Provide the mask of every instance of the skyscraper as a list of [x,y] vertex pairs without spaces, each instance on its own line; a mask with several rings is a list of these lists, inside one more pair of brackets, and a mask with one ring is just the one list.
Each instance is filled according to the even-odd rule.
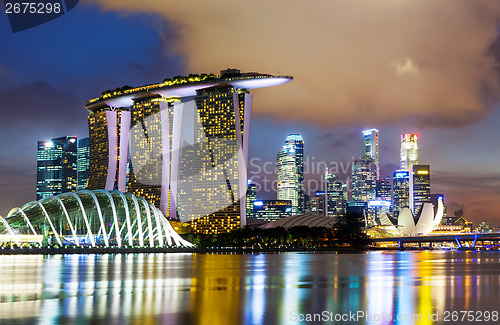
[[413,165],[409,174],[410,178],[409,183],[409,205],[415,216],[419,212],[421,207],[424,202],[431,202],[430,185],[430,165]]
[[43,198],[67,192],[75,191],[77,187],[77,137],[66,136],[64,137],[54,138],[50,141],[38,141],[37,162],[37,182],[36,199],[39,200]]
[[310,202],[311,207],[310,214],[316,216],[325,216],[326,199],[326,195],[324,191],[317,191],[313,197],[310,197]]
[[377,180],[376,183],[376,199],[379,200],[387,201],[391,202],[391,187],[390,176],[385,177],[387,178]]
[[89,162],[89,138],[86,138],[78,140],[77,155],[77,190],[82,190],[86,189],[87,185],[88,176]]
[[298,214],[304,212],[304,177],[303,154],[304,141],[300,134],[289,134],[285,140],[285,144],[279,150],[277,156],[277,196],[278,200],[290,200],[292,203],[292,214]]
[[376,167],[376,180],[380,179],[379,153],[379,137],[377,129],[366,130],[362,131],[363,141],[363,152],[362,159],[371,159]]
[[325,211],[324,215],[328,217],[340,217],[343,213],[343,196],[342,183],[335,175],[329,174],[327,170],[325,173],[325,198],[326,196],[325,205]]
[[252,98],[247,89],[279,85],[290,81],[292,77],[275,77],[270,75],[254,73],[242,73],[235,69],[222,70],[220,76],[202,74],[165,80],[161,83],[134,88],[124,87],[104,92],[102,97],[90,100],[85,107],[89,112],[90,161],[89,176],[89,189],[114,189],[130,192],[151,202],[170,218],[191,223],[193,231],[203,233],[216,233],[229,231],[245,224],[247,179],[246,170],[248,155],[249,133]]
[[376,165],[372,159],[359,159],[354,162],[352,170],[352,201],[359,202],[367,202],[371,200],[375,199],[376,193]]
[[253,217],[254,209],[254,203],[256,200],[256,192],[257,192],[256,188],[256,184],[252,183],[249,179],[247,184],[246,203],[246,216],[247,218],[251,218]]
[[400,171],[410,171],[412,166],[418,163],[418,147],[417,142],[418,136],[415,134],[405,134],[401,136],[400,166]]
[[393,199],[392,206],[394,217],[397,218],[401,210],[406,207],[409,207],[409,171],[396,171],[393,175]]

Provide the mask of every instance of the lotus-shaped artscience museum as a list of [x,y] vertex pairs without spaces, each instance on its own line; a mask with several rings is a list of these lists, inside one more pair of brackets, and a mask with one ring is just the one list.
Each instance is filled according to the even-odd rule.
[[131,246],[182,246],[189,247],[193,245],[181,238],[160,211],[145,199],[117,191],[95,190],[62,194],[27,203],[21,208],[15,208],[11,210],[5,219],[0,216],[0,233],[4,237],[8,237],[19,245],[23,238],[28,238],[41,244],[61,245],[118,247]]
[[377,223],[380,226],[384,227],[386,231],[394,235],[410,235],[421,234],[426,235],[433,231],[438,226],[442,219],[444,210],[444,206],[442,201],[440,198],[437,202],[437,207],[434,207],[432,203],[423,203],[422,207],[416,217],[414,217],[412,211],[408,208],[403,208],[400,213],[397,222],[393,219],[384,214],[378,218]]

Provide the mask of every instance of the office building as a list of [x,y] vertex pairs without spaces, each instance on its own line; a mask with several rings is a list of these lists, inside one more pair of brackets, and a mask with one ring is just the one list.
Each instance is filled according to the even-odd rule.
[[314,216],[325,216],[325,212],[326,198],[325,191],[317,191],[314,196],[310,198],[310,203],[311,207],[310,214]]
[[359,202],[367,202],[371,200],[375,199],[376,191],[376,165],[372,159],[359,159],[354,162],[352,170],[352,201]]
[[415,134],[405,134],[401,136],[400,166],[400,171],[410,171],[412,165],[418,164],[418,147],[417,142],[418,136]]
[[379,200],[387,201],[391,201],[392,196],[391,195],[391,183],[390,176],[385,177],[387,178],[380,179],[376,181],[376,199]]
[[342,185],[342,191],[343,203],[342,210],[343,214],[345,214],[347,210],[347,205],[349,201],[349,194],[351,191],[352,187],[350,188],[348,183]]
[[304,213],[310,213],[311,211],[312,206],[311,205],[311,199],[309,195],[308,194],[304,194]]
[[248,181],[247,185],[246,202],[246,218],[250,218],[254,217],[254,203],[256,200],[256,193],[257,195],[256,185],[249,180]]
[[366,130],[362,131],[363,143],[363,152],[362,159],[371,159],[376,167],[376,179],[377,181],[380,177],[379,154],[379,135],[377,129]]
[[413,165],[409,174],[409,205],[415,215],[417,215],[423,203],[431,202],[430,189],[430,165]]
[[304,169],[303,154],[304,142],[302,136],[299,134],[289,134],[286,139],[284,144],[279,150],[277,156],[277,196],[278,200],[290,200],[292,203],[292,214],[301,214],[304,210]]
[[392,206],[394,218],[398,218],[400,211],[404,208],[409,206],[409,171],[397,171],[393,173],[393,195]]
[[325,202],[325,210],[324,215],[328,217],[340,217],[343,213],[343,191],[342,189],[343,183],[334,175],[327,172],[325,174],[325,193],[326,197]]
[[235,69],[222,71],[220,76],[202,74],[165,80],[161,83],[134,88],[124,87],[104,92],[101,97],[89,101],[85,107],[88,111],[90,156],[88,188],[127,191],[154,204],[170,219],[190,223],[193,231],[199,233],[217,233],[230,231],[245,224],[247,183],[246,170],[248,155],[250,117],[253,97],[248,93],[249,89],[278,85],[291,81],[292,77],[275,77],[267,74],[241,73]]
[[89,161],[89,138],[78,139],[77,156],[77,190],[85,190],[87,186],[88,177]]
[[38,141],[37,162],[37,178],[36,199],[38,200],[63,193],[75,191],[77,188],[77,137],[66,136],[64,137],[54,138],[49,141]]
[[352,213],[357,213],[362,215],[366,226],[367,222],[367,215],[369,214],[368,207],[368,202],[352,201],[351,201],[347,203],[346,210],[346,214],[348,215]]

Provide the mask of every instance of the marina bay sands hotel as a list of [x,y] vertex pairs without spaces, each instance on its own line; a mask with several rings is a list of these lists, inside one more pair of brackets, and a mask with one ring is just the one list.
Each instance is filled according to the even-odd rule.
[[144,198],[156,206],[171,220],[190,222],[193,231],[199,233],[215,233],[226,232],[246,224],[245,207],[250,120],[253,96],[248,93],[250,89],[280,85],[291,81],[293,77],[279,77],[257,73],[243,73],[235,69],[226,69],[218,76],[210,74],[192,75],[165,80],[161,83],[134,88],[127,86],[104,92],[101,97],[88,101],[84,108],[88,110],[90,161],[88,180],[88,189],[120,190]]

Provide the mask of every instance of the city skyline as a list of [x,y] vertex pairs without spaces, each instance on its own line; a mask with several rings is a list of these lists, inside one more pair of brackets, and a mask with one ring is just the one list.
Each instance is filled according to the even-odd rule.
[[[335,19],[327,19],[319,12],[308,11],[300,2],[286,11],[286,19],[276,19],[282,12],[282,5],[272,4],[264,11],[264,2],[256,1],[250,5],[230,4],[228,10],[242,13],[238,23],[232,23],[235,18],[205,4],[166,4],[154,1],[139,6],[127,1],[81,1],[80,5],[55,21],[12,35],[5,14],[0,21],[1,40],[10,50],[0,53],[0,97],[3,116],[0,122],[1,135],[10,140],[0,144],[0,215],[5,216],[10,208],[34,199],[36,171],[36,141],[69,135],[84,139],[87,135],[86,114],[82,108],[88,98],[95,98],[104,90],[128,85],[136,86],[191,73],[214,72],[234,66],[244,71],[261,71],[291,75],[295,78],[288,89],[255,91],[249,157],[274,162],[276,151],[286,133],[301,132],[307,144],[305,155],[318,161],[348,162],[359,155],[359,131],[373,127],[380,131],[381,178],[390,175],[399,161],[399,135],[413,132],[419,135],[419,160],[432,166],[432,192],[445,193],[450,212],[463,208],[466,217],[478,223],[484,220],[494,225],[500,225],[496,202],[500,193],[500,174],[496,163],[500,158],[497,126],[500,122],[497,75],[493,68],[500,60],[496,15],[500,13],[500,5],[493,2],[453,1],[454,6],[428,1],[397,6],[385,1],[378,8],[365,7],[365,1],[333,2],[324,5],[323,12],[331,12]],[[340,32],[353,23],[345,17],[339,17],[338,12],[350,13],[357,23],[349,36]],[[234,46],[225,40],[244,34],[247,41],[240,46]],[[420,26],[421,16],[430,11],[435,15],[424,26]],[[310,29],[288,23],[298,16]],[[310,30],[331,31],[332,35],[320,33],[310,38]],[[263,23],[256,26],[251,14],[257,14]],[[390,24],[379,24],[379,17],[384,17]],[[306,40],[302,50],[293,45]],[[258,55],[251,49],[262,48]],[[399,25],[397,30],[385,26]],[[188,9],[192,16],[182,15]],[[215,34],[225,37],[210,38]]]

